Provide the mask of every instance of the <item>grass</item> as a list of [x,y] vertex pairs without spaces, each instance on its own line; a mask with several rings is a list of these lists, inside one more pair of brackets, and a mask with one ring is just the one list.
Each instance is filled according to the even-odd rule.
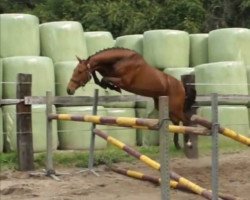
[[[88,168],[88,163],[89,155],[88,151],[57,151],[53,153],[53,162],[56,167],[75,167]],[[94,164],[95,166],[103,164],[108,164],[122,162],[134,162],[136,159],[130,156],[125,152],[115,147],[110,147],[106,149],[101,151],[96,151],[95,154]],[[228,153],[235,152],[243,150],[247,148],[243,145],[229,139],[220,136],[219,149],[220,153]],[[0,166],[1,171],[8,169],[17,169],[17,157],[16,153],[0,153]],[[159,146],[149,146],[147,147],[143,146],[141,147],[136,147],[136,149],[142,154],[146,155],[151,158],[157,160],[159,159]],[[199,152],[200,156],[205,155],[211,155],[211,137],[200,137],[199,142]],[[35,169],[45,168],[46,154],[44,153],[36,153],[34,157],[35,165]],[[182,151],[177,151],[171,143],[170,150],[170,157],[183,157],[185,156]]]

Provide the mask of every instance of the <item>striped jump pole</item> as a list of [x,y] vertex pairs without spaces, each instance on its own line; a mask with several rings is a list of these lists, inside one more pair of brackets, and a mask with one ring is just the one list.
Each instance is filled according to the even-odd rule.
[[[138,171],[132,170],[127,170],[115,167],[111,167],[110,169],[115,172],[126,176],[141,180],[145,181],[149,181],[150,182],[158,185],[161,184],[161,179],[158,177],[147,175],[142,173]],[[186,190],[187,192],[187,188],[180,184],[179,183],[179,182],[172,180],[170,180],[170,184],[171,188],[176,189],[182,190]],[[219,193],[219,197],[226,200],[236,200],[238,199],[232,196],[227,194]]]
[[[47,116],[49,120],[61,120],[72,121],[85,122],[89,122],[103,125],[118,126],[135,128],[140,129],[158,130],[159,128],[159,120],[157,119],[134,118],[126,117],[112,117],[108,116],[86,115],[81,115],[59,114],[51,114]],[[207,136],[211,135],[209,130],[205,128],[201,127],[178,126],[175,125],[169,125],[168,129],[169,132],[174,133],[190,134],[203,135]]]
[[[127,170],[114,167],[111,167],[110,169],[115,172],[126,176],[141,180],[148,181],[155,184],[160,185],[161,183],[161,178],[148,175],[142,173],[137,171],[131,170]],[[171,188],[176,189],[186,190],[186,188],[181,185],[177,182],[172,180],[170,180],[170,184]]]
[[[230,129],[226,128],[220,126],[219,129],[219,133],[232,139],[248,146],[250,146],[250,138],[249,138]],[[205,127],[205,128],[210,129],[212,128],[212,122],[209,121],[203,118],[196,115],[194,115],[191,117],[191,121]]]
[[[140,160],[151,167],[157,170],[160,170],[160,163],[157,162],[133,149],[122,142],[108,135],[102,131],[98,129],[94,129],[94,133],[100,137],[104,139],[108,142],[121,149],[128,153],[130,155]],[[174,172],[170,171],[170,178],[174,180],[185,187],[189,190],[206,198],[207,199],[212,200],[212,195],[211,191],[208,190],[199,186],[196,184],[181,176]],[[222,198],[219,198],[217,199],[222,200]]]

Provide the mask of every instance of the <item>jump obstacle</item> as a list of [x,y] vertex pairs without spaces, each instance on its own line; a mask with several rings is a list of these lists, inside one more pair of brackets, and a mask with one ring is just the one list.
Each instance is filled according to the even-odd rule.
[[[158,130],[161,125],[159,122],[161,120],[153,119],[134,118],[122,117],[103,117],[95,115],[86,115],[78,116],[80,115],[58,114],[52,114],[52,110],[47,111],[47,117],[48,121],[57,120],[63,120],[85,122],[90,122],[94,124],[99,124],[106,125],[127,127],[154,130]],[[208,199],[213,199],[213,193],[211,191],[201,187],[173,172],[169,174],[172,179],[182,187],[183,187]],[[209,130],[212,126],[205,126],[206,128],[191,127],[181,126],[168,125],[166,129],[170,132],[177,132],[185,134],[207,135],[211,135]],[[142,160],[142,161],[156,169],[161,171],[160,168],[160,164],[156,162],[145,156],[138,156],[141,154],[136,154],[138,159]],[[232,137],[232,134],[223,134],[229,137],[244,144],[249,144],[243,141],[248,141],[247,137],[237,134],[241,137]],[[218,199],[230,200],[234,200],[237,198],[231,196],[218,193]],[[51,164],[47,165],[51,167],[47,169],[52,169],[52,172],[55,173],[53,169],[52,160],[50,157]],[[47,107],[50,107],[51,102],[49,99]],[[245,139],[239,139],[237,138],[247,138]],[[174,184],[170,182],[170,186]]]
[[[160,171],[161,165],[157,162],[133,149],[122,142],[118,140],[111,136],[108,136],[108,134],[98,129],[94,129],[94,133],[108,142],[122,150],[126,152],[130,155],[141,161],[156,170]],[[178,188],[178,185],[183,187],[192,192],[200,195],[206,198],[207,199],[212,200],[212,192],[192,182],[176,173],[172,171],[170,171],[170,178],[174,180],[174,182],[170,181],[170,185],[174,188]],[[229,200],[236,199],[233,197],[228,198],[224,195],[221,195],[225,197],[223,197],[217,198],[220,200],[224,199],[225,200]],[[137,177],[143,176],[138,174],[137,173]]]
[[[148,181],[157,185],[160,185],[161,183],[161,178],[149,175],[144,174],[138,171],[132,170],[127,170],[115,167],[110,167],[110,171],[111,170],[117,173],[130,177],[141,180],[146,181]],[[178,189],[180,190],[192,192],[193,191],[187,190],[187,188],[186,187],[180,184],[176,181],[172,180],[170,180],[170,187],[174,189]],[[237,200],[236,198],[232,196],[227,194],[219,193],[219,197],[223,199],[232,200]]]
[[[128,117],[116,117],[92,115],[80,115],[60,114],[52,114],[48,116],[50,120],[59,120],[87,122],[104,125],[117,126],[136,128],[139,129],[158,130],[159,124],[159,119],[132,118]],[[207,130],[212,128],[212,123],[207,120],[196,115],[191,116],[191,121],[197,124],[204,126],[206,128],[199,127],[179,126],[173,125],[169,125],[168,131],[172,133],[193,134],[207,136],[211,135],[209,130]],[[250,147],[250,138],[236,132],[227,128],[219,127],[219,133],[236,141],[246,145]]]

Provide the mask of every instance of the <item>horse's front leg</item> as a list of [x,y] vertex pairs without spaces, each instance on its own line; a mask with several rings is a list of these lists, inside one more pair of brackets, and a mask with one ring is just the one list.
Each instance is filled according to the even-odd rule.
[[123,85],[122,82],[121,78],[111,77],[103,77],[101,81],[101,84],[107,85],[107,87],[120,93],[121,93],[121,88],[119,88]]
[[99,80],[94,70],[92,73],[92,74],[95,84],[96,84],[105,89],[108,87],[108,84]]

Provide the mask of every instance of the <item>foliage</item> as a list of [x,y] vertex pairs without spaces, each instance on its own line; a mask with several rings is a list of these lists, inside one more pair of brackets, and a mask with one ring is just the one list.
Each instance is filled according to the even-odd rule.
[[135,0],[60,0],[0,0],[0,13],[28,13],[33,14],[39,17],[41,23],[46,22],[53,21],[72,20],[81,22],[86,31],[91,31],[106,30],[111,32],[115,37],[128,34],[142,33],[145,31],[153,29],[175,29],[188,31],[189,33],[208,32],[213,29],[227,27],[250,27],[250,0],[199,0]]

